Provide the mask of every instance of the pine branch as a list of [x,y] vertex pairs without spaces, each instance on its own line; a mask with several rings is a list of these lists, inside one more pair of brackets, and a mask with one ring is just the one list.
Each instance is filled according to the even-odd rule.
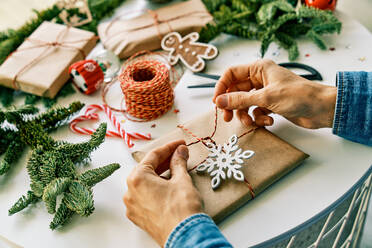
[[20,141],[21,140],[17,137],[16,139],[11,142],[7,149],[6,153],[5,153],[3,158],[0,163],[0,175],[3,175],[7,173],[10,169],[12,164],[13,164],[21,157],[24,147],[24,143]]
[[98,168],[86,171],[78,177],[78,180],[83,184],[89,187],[92,187],[103,180],[108,177],[115,171],[120,168],[120,165],[116,163],[108,165]]
[[288,50],[289,56],[289,60],[292,61],[296,59],[299,55],[297,43],[292,37],[284,33],[280,32],[277,32],[275,36],[276,40],[280,45],[282,47],[287,50]]
[[307,32],[306,36],[312,40],[320,49],[325,50],[327,49],[327,47],[325,43],[321,37],[321,36],[316,33],[313,29],[311,29]]
[[52,214],[55,213],[56,207],[56,202],[57,196],[61,194],[67,190],[70,185],[72,181],[71,179],[66,177],[61,177],[63,178],[57,178],[52,181],[48,184],[44,190],[42,198],[46,205],[48,212],[48,213]]
[[28,191],[26,195],[27,196],[23,196],[8,210],[8,214],[11,215],[12,215],[22,210],[28,206],[29,204],[36,203],[40,198],[34,195],[32,191]]
[[94,210],[94,205],[93,196],[91,190],[85,186],[80,183],[76,182],[72,182],[69,187],[69,189],[70,193],[65,193],[65,197],[64,197],[66,204],[67,207],[74,212],[82,216],[89,216]]
[[3,107],[7,107],[10,106],[13,101],[13,94],[14,90],[1,86],[0,87],[0,100]]
[[257,16],[257,20],[260,25],[263,25],[269,22],[273,21],[274,18],[278,11],[279,10],[288,13],[292,12],[293,14],[295,11],[293,7],[293,6],[284,0],[278,0],[268,3],[262,5],[258,11]]
[[73,163],[80,163],[84,161],[104,140],[106,132],[107,125],[106,123],[102,123],[92,135],[90,140],[87,142],[80,143],[76,144],[69,144],[61,145],[58,149],[58,151],[64,154],[66,154],[66,156],[70,158]]
[[55,215],[52,221],[49,226],[50,226],[50,229],[54,230],[59,227],[63,225],[71,218],[74,213],[74,212],[67,207],[67,204],[65,198],[63,198],[59,207],[57,210]]
[[207,24],[205,28],[204,26],[200,32],[200,36],[199,41],[202,42],[208,42],[212,40],[218,36],[221,32],[221,27],[218,25],[211,24]]
[[49,132],[56,129],[57,128],[63,124],[66,119],[67,119],[73,114],[79,111],[84,105],[83,103],[79,102],[73,102],[66,108],[55,108],[48,111],[42,114],[35,118],[35,122],[39,123],[44,129],[45,130]]

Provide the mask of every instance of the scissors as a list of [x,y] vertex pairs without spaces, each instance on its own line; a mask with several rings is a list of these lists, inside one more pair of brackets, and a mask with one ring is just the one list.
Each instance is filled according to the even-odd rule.
[[[300,74],[299,76],[303,77],[309,80],[317,80],[321,81],[323,79],[321,75],[317,70],[312,67],[305,64],[294,62],[287,62],[285,63],[280,63],[279,65],[288,69],[293,68],[301,69],[305,70],[309,72],[308,74]],[[207,83],[205,84],[191,85],[186,88],[214,88],[216,84],[217,83]],[[219,80],[221,76],[217,75],[202,73],[194,73],[195,75],[215,80]]]

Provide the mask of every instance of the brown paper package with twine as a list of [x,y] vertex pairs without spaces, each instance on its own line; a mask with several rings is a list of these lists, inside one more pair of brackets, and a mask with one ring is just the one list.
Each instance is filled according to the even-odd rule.
[[37,95],[46,97],[53,98],[67,81],[69,77],[68,68],[74,62],[84,59],[87,54],[94,48],[97,38],[94,33],[63,25],[45,21],[12,53],[9,56],[0,67],[0,84],[4,86]]
[[98,27],[98,33],[105,48],[112,51],[122,59],[129,57],[137,52],[144,50],[155,50],[161,48],[161,41],[162,37],[169,33],[174,31],[184,35],[193,32],[198,32],[208,23],[212,22],[213,18],[207,10],[201,0],[192,0],[174,4],[155,10],[147,10],[140,16],[130,19],[120,19],[126,17],[122,15],[109,22],[101,23]]
[[[191,176],[196,187],[200,192],[204,203],[204,209],[206,213],[212,217],[215,222],[219,222],[257,195],[263,191],[269,186],[298,166],[309,156],[263,128],[251,127],[245,127],[235,118],[230,122],[225,122],[222,117],[222,112],[218,110],[217,128],[213,140],[218,144],[224,144],[234,133],[238,136],[247,133],[238,139],[238,146],[244,150],[253,150],[256,154],[249,159],[245,160],[242,169],[246,182],[235,181],[230,179],[223,181],[217,190],[213,190],[211,186],[211,177],[206,173],[196,172],[194,168],[206,159],[209,152],[201,142],[189,146],[190,157],[188,161],[188,169]],[[174,140],[184,139],[188,144],[195,142],[195,138],[180,128],[176,128],[174,131],[151,142],[132,154],[133,158],[139,163],[147,152],[157,147]],[[215,118],[215,110],[202,116],[183,125],[183,126],[195,134],[199,137],[208,137],[213,133]],[[164,176],[169,175],[169,170],[161,175]]]

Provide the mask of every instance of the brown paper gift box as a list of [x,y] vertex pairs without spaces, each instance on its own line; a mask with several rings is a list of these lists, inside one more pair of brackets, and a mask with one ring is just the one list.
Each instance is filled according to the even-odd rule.
[[[259,194],[269,186],[303,162],[309,156],[263,128],[259,128],[239,138],[238,144],[243,150],[252,150],[255,152],[254,156],[245,161],[242,169],[246,179],[253,189],[255,195]],[[192,170],[190,174],[196,187],[200,191],[204,204],[204,209],[217,223],[237,209],[252,198],[249,188],[245,182],[236,181],[229,179],[222,181],[221,185],[214,191],[211,187],[211,177],[206,173],[202,173]],[[228,141],[230,137],[234,134],[238,136],[253,128],[245,127],[235,118],[230,122],[224,122],[222,116],[222,112],[219,111],[217,130],[213,140],[218,144],[222,144]],[[151,142],[141,149],[132,154],[135,160],[139,162],[149,150],[167,143],[174,140],[183,139],[188,143],[196,140],[179,127],[172,132]],[[215,111],[213,111],[184,125],[189,130],[199,137],[207,137],[213,132]],[[208,150],[200,143],[189,146],[190,157],[188,161],[188,170],[201,163],[208,156]]]
[[[11,54],[8,58],[0,67],[0,84],[10,88],[15,88],[13,81],[16,75],[17,77],[15,84],[17,89],[33,94],[53,98],[69,78],[68,67],[73,63],[84,58],[84,54],[87,55],[94,47],[96,43],[95,34],[91,32],[74,28],[70,28],[66,32],[67,26],[45,21],[26,39],[16,51]],[[46,43],[57,42],[69,47],[57,46],[47,46]],[[22,71],[25,66],[26,70]]]
[[[214,19],[208,12],[203,3],[199,0],[191,0],[174,4],[155,10],[152,14],[148,12],[135,18],[127,20],[114,20],[110,22],[103,23],[98,26],[98,32],[102,42],[107,49],[112,51],[121,58],[125,58],[129,57],[135,53],[144,50],[155,50],[161,48],[161,37],[172,31],[179,32],[182,36],[192,32],[199,32],[205,25]],[[154,15],[155,15],[159,24],[156,24]]]

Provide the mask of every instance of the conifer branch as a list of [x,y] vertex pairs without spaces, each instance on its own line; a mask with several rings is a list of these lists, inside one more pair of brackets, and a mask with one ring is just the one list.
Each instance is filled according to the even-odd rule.
[[86,171],[78,177],[78,180],[83,184],[89,187],[92,187],[103,180],[108,177],[115,171],[120,168],[120,165],[116,163],[108,165],[102,167]]
[[297,43],[295,39],[303,35],[309,37],[320,49],[325,49],[326,45],[320,35],[334,33],[339,33],[341,29],[341,23],[330,11],[326,11],[304,6],[295,7],[298,1],[296,0],[220,0],[216,1],[210,0],[203,0],[204,4],[214,17],[214,24],[209,24],[200,31],[200,40],[204,42],[209,42],[221,33],[225,33],[234,35],[248,39],[257,39],[261,41],[261,55],[264,56],[270,44],[275,42],[288,51],[289,60],[294,60],[298,58],[299,54]]
[[52,214],[55,213],[56,207],[56,202],[57,196],[61,194],[66,191],[66,190],[70,185],[72,181],[70,178],[64,177],[60,177],[62,178],[57,178],[52,181],[48,185],[44,190],[42,198],[45,203],[48,210],[48,213]]
[[36,203],[39,199],[38,197],[34,195],[32,191],[28,191],[26,195],[27,196],[21,196],[17,202],[9,209],[8,214],[11,215],[12,215],[22,210],[32,203]]

